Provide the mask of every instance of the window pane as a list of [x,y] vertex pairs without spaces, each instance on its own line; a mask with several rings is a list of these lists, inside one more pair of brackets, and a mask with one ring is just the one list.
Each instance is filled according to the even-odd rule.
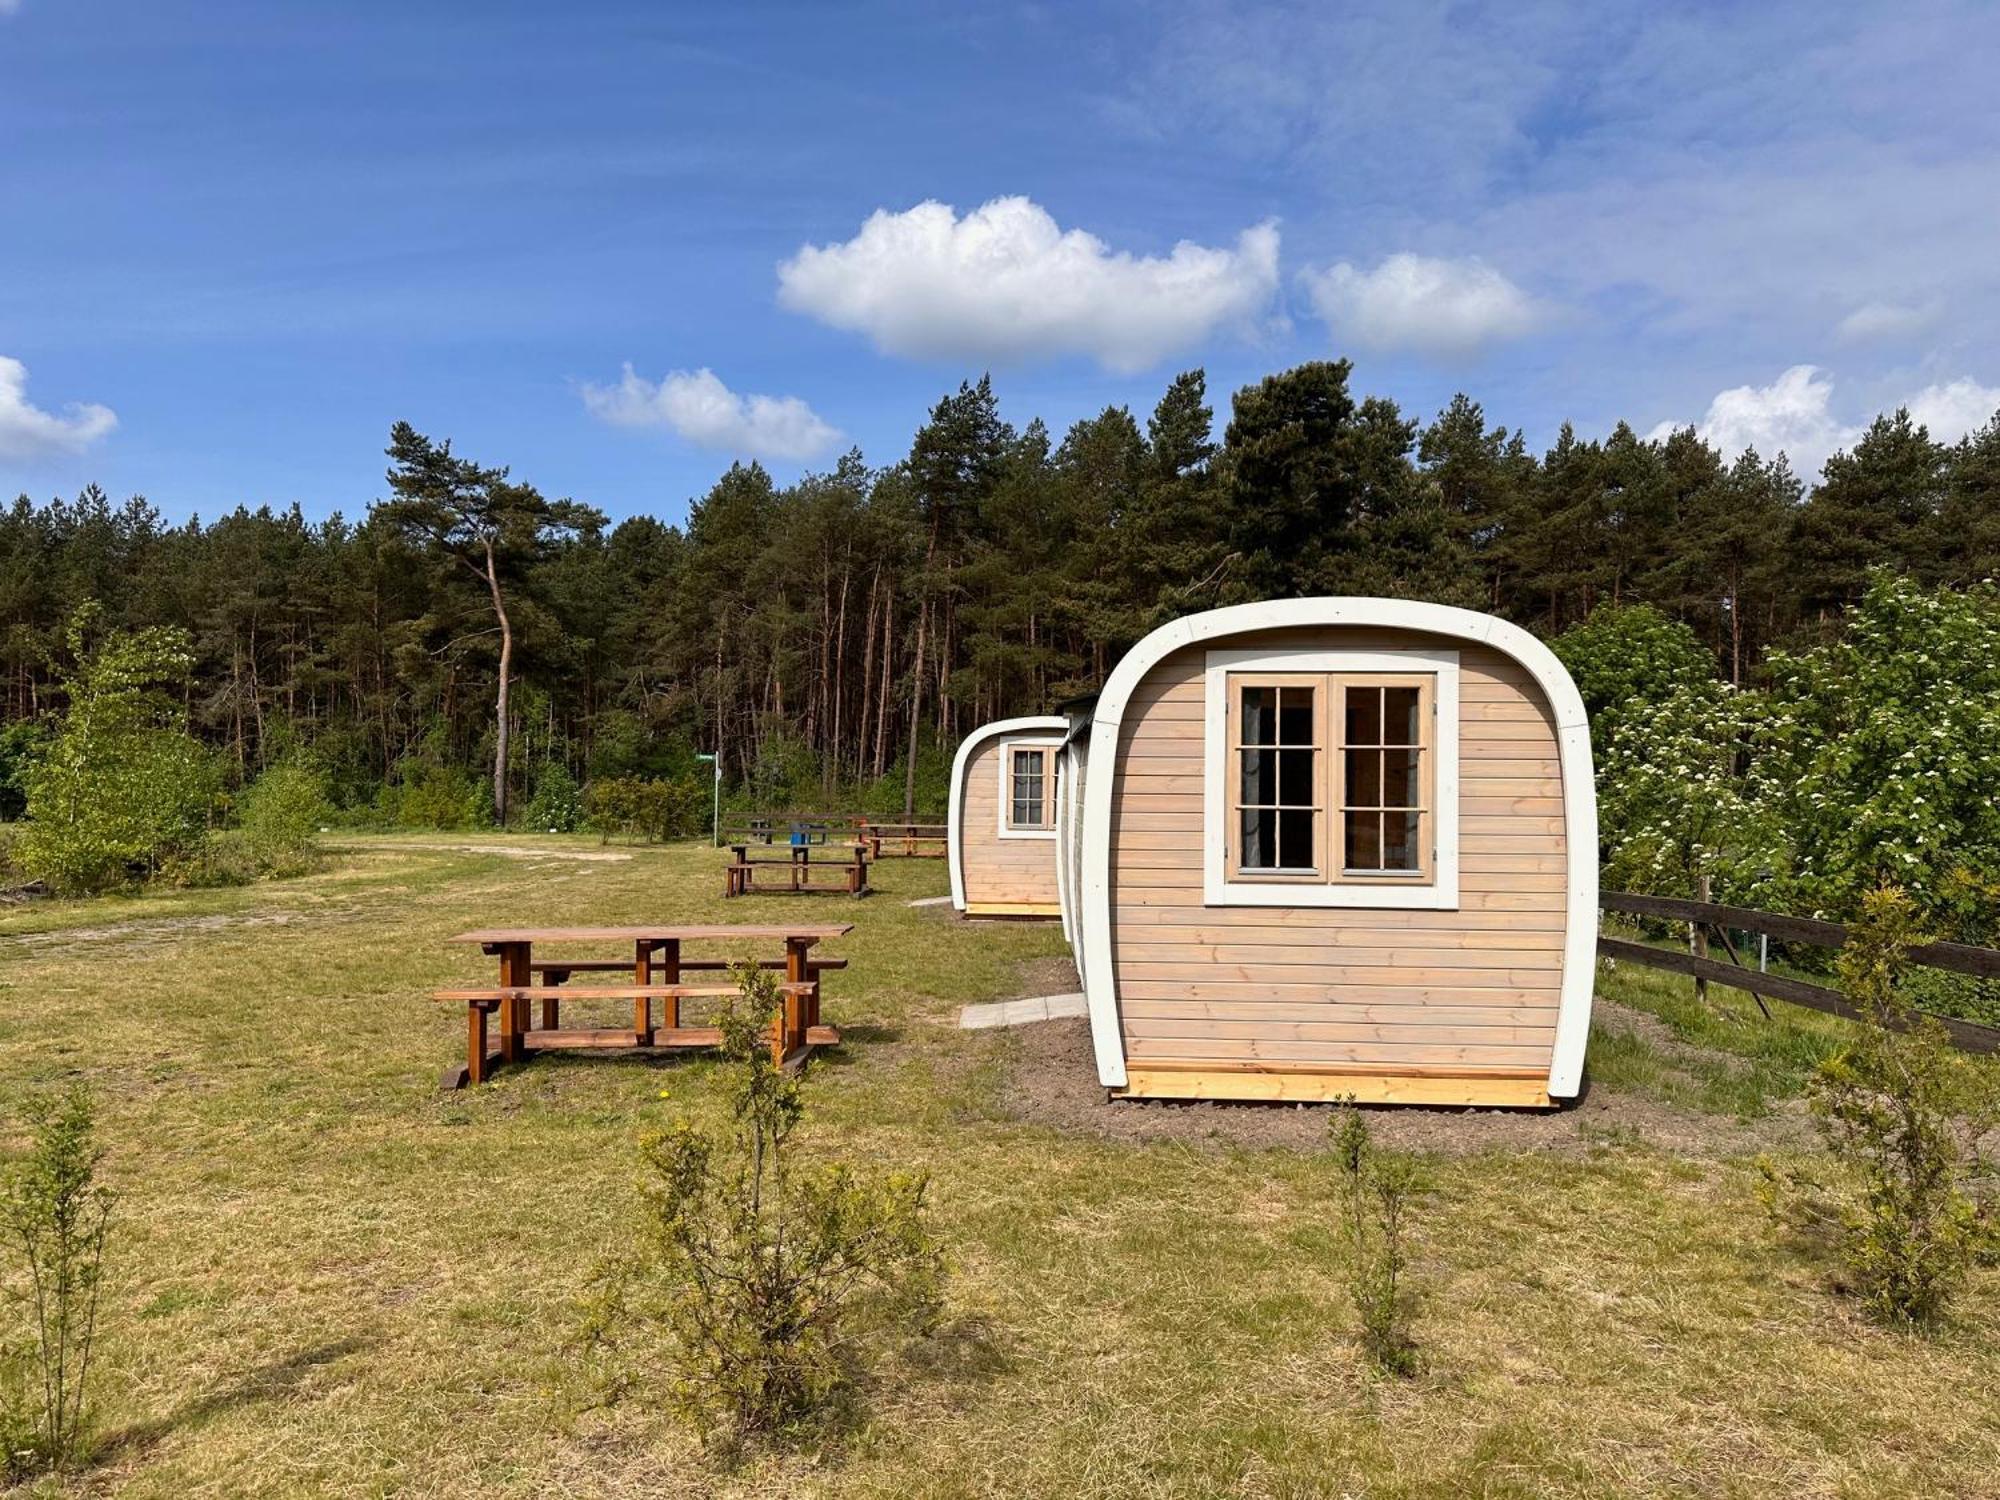
[[1279,801],[1285,805],[1295,807],[1312,807],[1316,801],[1314,783],[1314,753],[1310,750],[1288,750],[1277,753],[1279,761]]
[[1279,690],[1279,741],[1287,745],[1311,745],[1315,739],[1313,689],[1293,687]]
[[1241,835],[1240,866],[1246,869],[1274,869],[1277,856],[1277,812],[1269,809],[1245,809],[1241,814]]
[[1342,815],[1345,826],[1344,851],[1344,867],[1353,870],[1372,870],[1381,868],[1380,829],[1381,814],[1371,812],[1350,813]]
[[1421,751],[1417,749],[1393,750],[1383,752],[1384,769],[1382,805],[1394,807],[1416,807],[1421,805]]
[[1421,743],[1421,727],[1419,710],[1421,701],[1420,689],[1412,687],[1391,687],[1383,690],[1383,744],[1417,745]]
[[1239,803],[1248,806],[1274,804],[1277,800],[1277,751],[1252,749],[1241,751],[1241,787]]
[[1384,842],[1382,864],[1384,869],[1413,871],[1420,870],[1422,863],[1421,829],[1422,813],[1410,812],[1384,814]]
[[1353,745],[1373,745],[1381,743],[1382,690],[1377,688],[1349,687],[1346,693],[1346,743]]
[[1040,749],[1022,749],[1011,752],[1010,821],[1016,827],[1046,827],[1044,809],[1045,771],[1047,752]]
[[1245,745],[1270,745],[1276,743],[1277,689],[1266,687],[1244,687],[1242,691],[1240,723],[1240,742]]
[[1316,814],[1310,811],[1289,810],[1278,813],[1281,868],[1309,870],[1315,867],[1314,830]]
[[1350,806],[1381,806],[1381,771],[1382,753],[1374,750],[1350,751],[1346,752],[1346,785],[1343,797],[1344,804]]

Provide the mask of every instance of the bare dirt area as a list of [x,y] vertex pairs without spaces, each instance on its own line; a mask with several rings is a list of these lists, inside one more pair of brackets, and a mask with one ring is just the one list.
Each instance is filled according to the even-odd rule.
[[309,919],[305,914],[293,911],[215,914],[124,922],[96,927],[75,927],[0,937],[0,942],[34,950],[62,949],[120,942],[143,944],[171,943],[187,936],[238,928],[264,928],[288,926]]
[[[1176,1142],[1263,1149],[1317,1150],[1324,1145],[1332,1108],[1324,1105],[1110,1100],[1097,1080],[1087,1021],[1065,1020],[1023,1026],[1004,1033],[1013,1051],[1005,1097],[1016,1120],[1127,1142]],[[1462,1156],[1490,1150],[1574,1153],[1617,1142],[1646,1143],[1680,1155],[1729,1158],[1797,1143],[1807,1136],[1806,1122],[1794,1111],[1748,1121],[1686,1110],[1637,1093],[1592,1085],[1573,1107],[1551,1112],[1429,1109],[1400,1106],[1369,1109],[1369,1122],[1375,1138],[1388,1148]],[[1614,1024],[1658,1027],[1653,1018],[1599,1001],[1599,1015]]]
[[1017,995],[1002,998],[1034,997],[1075,993],[1081,989],[1081,981],[1072,959],[1061,956],[1025,960],[1018,965],[1019,983]]
[[385,847],[388,852],[412,850],[498,856],[513,859],[544,861],[578,861],[592,863],[627,863],[634,857],[631,853],[607,850],[583,850],[554,846],[525,846],[486,842],[442,842],[400,840]]

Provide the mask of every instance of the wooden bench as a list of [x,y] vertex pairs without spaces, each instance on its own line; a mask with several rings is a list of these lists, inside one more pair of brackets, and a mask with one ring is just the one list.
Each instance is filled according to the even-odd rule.
[[[792,845],[781,855],[754,857],[745,843],[730,844],[731,860],[725,867],[725,897],[772,893],[799,894],[843,894],[858,897],[870,894],[867,873],[868,853],[865,844],[847,845],[848,857],[831,865],[837,878],[832,881],[814,881],[815,866],[810,845]],[[783,883],[758,883],[756,872],[760,869],[783,869],[786,873]],[[819,871],[829,870],[829,862],[823,859],[816,865]]]
[[[523,1032],[519,1049],[525,1054],[569,1048],[645,1048],[702,1049],[721,1045],[721,1028],[680,1025],[679,1002],[689,999],[734,997],[741,991],[735,984],[676,984],[638,986],[571,986],[568,998],[579,1000],[631,1000],[635,1008],[630,1031],[612,1028],[560,1029],[549,1008],[555,1004],[542,987],[516,987],[435,991],[433,1001],[466,1004],[468,1017],[468,1083],[483,1083],[489,1056],[488,1018],[504,1004],[543,1000],[544,1026]],[[805,1046],[838,1044],[838,1030],[817,1023],[817,981],[781,982],[776,987],[783,1003],[773,1020],[772,1053],[774,1062],[784,1065],[795,1035]],[[653,1025],[653,1001],[666,1002],[660,1028]]]
[[[780,1003],[772,1024],[772,1058],[780,1066],[800,1066],[812,1047],[839,1045],[839,1031],[820,1020],[822,974],[847,967],[844,959],[813,957],[811,950],[822,938],[846,934],[849,925],[817,927],[748,927],[505,929],[460,934],[454,941],[475,942],[500,959],[500,983],[490,987],[440,989],[432,994],[436,1002],[463,1005],[467,1008],[467,1061],[447,1071],[443,1083],[448,1089],[485,1081],[497,1063],[525,1061],[539,1052],[569,1048],[676,1050],[719,1046],[723,1036],[719,1026],[683,1024],[683,1001],[730,998],[740,994],[740,986],[719,976],[746,960],[762,970],[783,972],[776,988]],[[631,1002],[633,1009],[630,1027],[562,1028],[560,1010],[562,999]],[[685,941],[753,941],[762,939],[783,941],[784,958],[682,958]],[[533,958],[534,942],[581,942],[616,939],[633,944],[633,958]],[[583,973],[629,973],[628,984],[570,984],[571,976]],[[489,1018],[498,1018],[499,1048],[489,1051]],[[540,1026],[531,1025],[531,1007],[540,1000]],[[654,1002],[662,1004],[661,1025],[654,1024]]]
[[869,849],[872,858],[879,859],[886,857],[943,858],[948,852],[948,826],[910,822],[880,822],[859,819],[856,825],[858,835]]

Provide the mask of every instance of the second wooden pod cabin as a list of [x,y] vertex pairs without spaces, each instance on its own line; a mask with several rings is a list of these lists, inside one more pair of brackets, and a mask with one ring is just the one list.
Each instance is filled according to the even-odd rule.
[[1247,605],[1186,617],[1146,636],[1118,665],[1095,704],[1072,717],[1065,763],[1082,788],[1063,819],[1065,915],[1087,994],[1100,1081],[1119,1095],[1545,1107],[1579,1092],[1595,968],[1597,819],[1586,718],[1577,690],[1552,652],[1523,630],[1488,615],[1411,601],[1318,597]]
[[1057,918],[1061,913],[1057,875],[1058,761],[1068,720],[1058,717],[1028,717],[992,722],[974,731],[961,742],[953,763],[949,803],[948,862],[954,908],[967,916]]

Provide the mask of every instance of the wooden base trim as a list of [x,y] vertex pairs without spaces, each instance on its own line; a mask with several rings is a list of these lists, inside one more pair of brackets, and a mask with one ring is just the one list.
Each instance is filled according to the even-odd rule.
[[1052,903],[968,903],[965,909],[966,917],[1056,919],[1060,918],[1061,910],[1059,905]]
[[1499,1069],[1477,1074],[1335,1072],[1330,1070],[1280,1072],[1176,1067],[1128,1067],[1126,1087],[1111,1089],[1113,1097],[1207,1099],[1288,1102],[1339,1102],[1350,1098],[1357,1103],[1500,1108],[1549,1109],[1557,1106],[1547,1092],[1547,1074],[1511,1078]]

